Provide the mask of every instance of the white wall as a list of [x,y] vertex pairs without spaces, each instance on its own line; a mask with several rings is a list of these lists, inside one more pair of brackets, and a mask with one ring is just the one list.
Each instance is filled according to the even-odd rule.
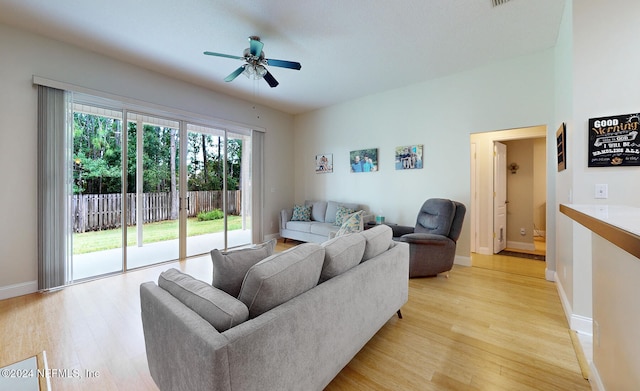
[[638,299],[640,295],[640,260],[634,256],[592,232],[593,256],[593,308],[594,330],[592,375],[601,390],[640,390],[640,303]]
[[[556,173],[555,201],[548,200],[549,209],[557,211],[559,203],[571,203],[573,198],[573,192],[574,152],[577,147],[583,147],[573,141],[576,139],[573,118],[573,21],[572,0],[567,0],[565,4],[564,13],[555,50],[555,94],[556,100],[555,109],[556,121],[553,129],[552,140],[556,138],[556,131],[563,122],[566,124],[566,169]],[[547,245],[553,242],[558,243],[555,247],[556,267],[556,279],[561,299],[570,324],[571,318],[574,313],[573,240],[573,224],[571,220],[558,212],[555,219],[549,219],[552,223],[547,226]],[[590,300],[588,305],[578,306],[582,309],[581,316],[591,318],[590,302],[591,289],[578,295],[578,300]],[[557,167],[557,152],[555,143],[548,143],[553,144],[553,148],[548,149],[551,167]]]
[[277,214],[281,208],[291,205],[293,201],[292,177],[293,119],[291,115],[262,107],[253,108],[254,104],[229,97],[78,48],[0,24],[0,81],[3,91],[0,95],[0,166],[4,168],[0,204],[4,206],[0,226],[0,298],[33,291],[37,277],[37,207],[36,168],[37,136],[36,128],[37,90],[32,84],[33,75],[77,85],[117,95],[198,114],[266,129],[265,148],[265,234],[277,234]]
[[[588,128],[588,118],[640,112],[640,90],[636,87],[640,79],[640,52],[636,49],[640,28],[634,17],[640,12],[640,3],[634,0],[616,0],[604,2],[593,0],[572,1],[568,0],[556,48],[556,120],[558,125],[563,121],[567,123],[567,169],[557,174],[557,203],[606,204],[638,206],[640,201],[636,195],[640,188],[639,167],[619,167],[587,168]],[[561,296],[572,328],[581,330],[581,324],[589,323],[592,316],[592,286],[591,237],[590,232],[559,213],[556,222],[557,275]],[[609,184],[609,198],[603,200],[594,198],[595,184]]]
[[[532,55],[500,62],[451,76],[365,97],[295,117],[295,199],[297,203],[311,198],[358,202],[368,205],[372,212],[385,214],[387,221],[408,225],[414,225],[417,211],[424,200],[433,197],[453,198],[470,206],[470,137],[472,133],[547,124],[554,119],[554,72],[553,49]],[[394,171],[394,147],[412,144],[424,144],[424,170]],[[353,174],[349,172],[348,161],[349,151],[363,148],[379,148],[380,172],[366,174]],[[333,153],[334,174],[314,174],[314,156],[321,153]],[[470,254],[470,219],[468,213],[456,254],[467,258]],[[480,207],[483,227],[492,212],[484,201]]]
[[[636,0],[611,0],[606,2],[594,0],[572,1],[573,17],[573,39],[572,132],[568,134],[571,151],[568,157],[573,169],[571,184],[573,191],[573,202],[580,204],[602,204],[640,206],[640,199],[636,196],[640,190],[640,167],[587,168],[588,118],[640,112],[640,91],[637,87],[640,83],[640,53],[637,49],[637,42],[640,35],[640,24],[636,21],[640,11],[640,3]],[[596,314],[608,314],[610,310],[601,306],[600,301],[595,299],[595,291],[590,288],[597,283],[601,269],[594,261],[592,282],[591,238],[588,231],[573,224],[574,228],[569,235],[573,237],[572,260],[567,260],[566,265],[573,268],[573,311],[577,314],[587,314],[595,319]],[[594,199],[594,184],[609,184],[609,198],[605,200]],[[634,309],[621,297],[616,294],[613,299],[625,314],[633,313]],[[604,369],[603,382],[607,389],[621,389],[614,385],[616,380],[607,376],[608,371]],[[594,346],[594,360],[598,366],[598,351]],[[620,322],[625,320],[626,314],[617,318]],[[620,352],[613,357],[619,358],[623,356]],[[567,229],[570,223],[562,222]],[[637,359],[634,363],[620,363],[637,365]]]

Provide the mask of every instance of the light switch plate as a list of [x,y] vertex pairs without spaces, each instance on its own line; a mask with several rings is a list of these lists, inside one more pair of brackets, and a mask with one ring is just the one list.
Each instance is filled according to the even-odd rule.
[[595,187],[595,198],[598,199],[604,199],[608,198],[608,185],[606,184],[596,184]]

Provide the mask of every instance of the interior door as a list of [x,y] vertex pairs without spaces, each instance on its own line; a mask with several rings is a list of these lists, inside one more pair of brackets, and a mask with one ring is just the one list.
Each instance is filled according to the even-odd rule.
[[494,241],[493,252],[498,253],[506,248],[507,216],[507,198],[506,181],[507,165],[506,161],[507,155],[507,149],[506,145],[499,142],[494,142],[494,231]]

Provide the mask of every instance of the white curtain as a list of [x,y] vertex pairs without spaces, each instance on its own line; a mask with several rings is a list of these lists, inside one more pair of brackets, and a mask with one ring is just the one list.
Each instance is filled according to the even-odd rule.
[[70,279],[71,233],[70,204],[72,190],[71,160],[72,148],[72,115],[71,94],[64,91],[39,85],[38,90],[38,290],[47,290],[66,285]]
[[251,196],[252,202],[251,213],[252,225],[252,242],[255,244],[264,242],[263,211],[263,202],[264,198],[263,181],[264,173],[263,169],[264,147],[264,132],[253,130],[251,142],[252,147],[251,162],[252,166],[251,173],[251,178],[252,192]]

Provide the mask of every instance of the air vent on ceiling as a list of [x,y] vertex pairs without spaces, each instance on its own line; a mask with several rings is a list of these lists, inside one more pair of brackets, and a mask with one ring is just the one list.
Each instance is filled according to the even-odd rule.
[[510,1],[511,0],[491,0],[493,8],[504,4]]

